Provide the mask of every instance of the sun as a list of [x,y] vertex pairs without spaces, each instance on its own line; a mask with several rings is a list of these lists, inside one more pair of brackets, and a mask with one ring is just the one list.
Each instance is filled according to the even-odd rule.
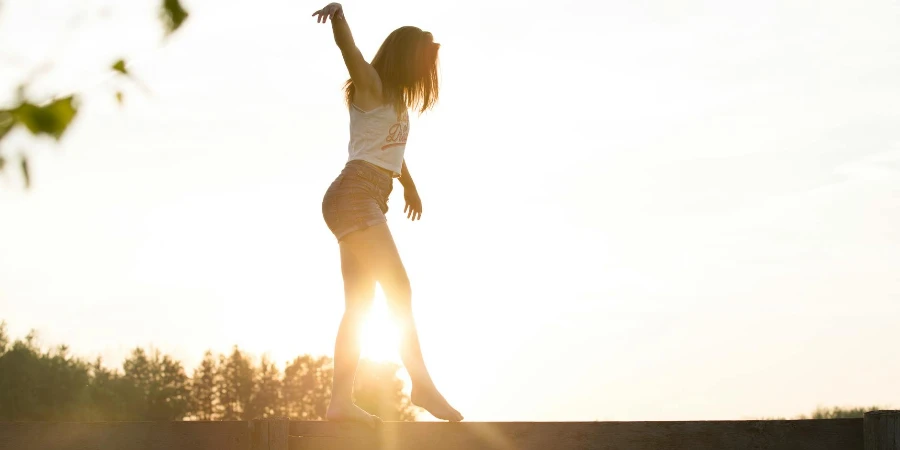
[[362,336],[362,357],[371,360],[381,362],[400,362],[399,349],[399,331],[389,313],[384,295],[379,285],[376,289],[374,303],[365,323]]

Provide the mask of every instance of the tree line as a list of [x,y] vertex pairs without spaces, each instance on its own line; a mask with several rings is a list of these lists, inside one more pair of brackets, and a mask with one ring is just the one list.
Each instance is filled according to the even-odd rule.
[[[189,420],[247,420],[287,415],[294,420],[323,420],[330,397],[333,366],[331,358],[324,356],[301,355],[286,363],[282,371],[267,355],[257,360],[235,346],[225,355],[207,351],[199,365],[188,375],[182,363],[159,351],[134,348],[119,368],[106,368],[99,357],[91,361],[71,355],[65,344],[49,350],[40,349],[34,330],[23,339],[10,340],[5,322],[0,322],[0,421],[166,421]],[[419,411],[403,391],[403,382],[397,376],[399,365],[362,360],[356,379],[356,402],[362,408],[387,420],[413,421]]]
[[[876,405],[868,407],[853,407],[855,406],[843,407],[839,406],[829,407],[819,406],[809,415],[803,414],[795,416],[792,420],[828,419],[863,418],[866,412],[887,409],[887,407]],[[769,417],[764,420],[788,420],[784,417]]]
[[[24,338],[10,341],[5,322],[0,322],[0,421],[166,421],[189,420],[247,420],[285,415],[295,420],[323,420],[331,394],[332,360],[325,356],[301,355],[286,363],[282,371],[266,355],[256,360],[236,346],[227,354],[215,354],[209,350],[190,376],[180,362],[157,350],[133,349],[120,368],[106,368],[100,358],[90,361],[70,355],[68,347],[62,345],[50,350],[41,350],[34,330]],[[355,400],[360,407],[387,420],[413,421],[420,409],[412,405],[397,374],[400,367],[392,363],[380,363],[362,360],[356,377]],[[859,418],[867,411],[885,409],[879,406],[865,407],[820,407],[808,415],[798,415],[795,419]],[[784,420],[784,417],[769,417],[765,420]]]

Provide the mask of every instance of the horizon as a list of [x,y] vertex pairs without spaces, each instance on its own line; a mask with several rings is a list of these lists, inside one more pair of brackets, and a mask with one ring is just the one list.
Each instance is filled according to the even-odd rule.
[[[507,1],[487,5],[397,1],[380,4],[341,2],[363,56],[370,58],[392,28],[415,23],[440,41],[441,98],[433,112],[411,115],[407,162],[425,203],[422,221],[405,220],[401,185],[395,183],[387,217],[412,282],[413,305],[428,366],[445,395],[470,421],[685,420],[794,416],[822,406],[900,405],[900,390],[885,399],[883,387],[900,378],[900,359],[885,358],[884,350],[900,337],[900,126],[900,8],[886,0],[857,5],[834,1],[786,5],[777,1],[669,4],[660,0],[624,5],[566,3],[576,12],[562,20],[539,8],[520,8]],[[207,348],[222,354],[235,345],[257,357],[267,352],[278,365],[300,354],[330,355],[343,306],[338,248],[320,216],[321,197],[346,160],[347,116],[340,89],[347,75],[329,29],[308,16],[322,5],[273,0],[246,5],[185,0],[189,21],[161,47],[152,0],[116,4],[97,0],[76,7],[60,0],[6,0],[0,13],[1,104],[10,100],[17,82],[48,57],[58,64],[32,86],[35,93],[83,90],[84,102],[69,131],[57,146],[16,130],[2,142],[4,151],[30,150],[33,186],[27,191],[8,169],[0,175],[0,308],[13,340],[36,328],[45,346],[65,344],[79,357],[101,356],[114,368],[135,347],[156,347],[193,370]],[[380,288],[363,356],[400,362]],[[149,92],[109,74],[108,67],[121,56]],[[106,11],[109,17],[78,16],[81,8]],[[113,97],[119,88],[126,94],[123,107]]]
[[[731,420],[806,420],[826,418],[847,418],[848,416],[831,417],[827,414],[848,414],[853,412],[861,414],[865,411],[884,410],[887,405],[859,405],[855,404],[833,405],[818,404],[804,412],[799,412],[789,416],[749,416]],[[217,364],[223,364],[221,358],[230,358],[233,351],[239,351],[242,357],[248,358],[254,370],[259,370],[262,360],[278,369],[279,379],[285,379],[285,369],[296,359],[301,359],[304,355],[316,358],[324,357],[329,359],[326,367],[333,367],[332,356],[325,354],[301,354],[283,362],[269,360],[269,353],[253,354],[234,346],[231,350],[221,353],[210,352]],[[380,357],[371,354],[361,359],[361,366],[366,361],[378,364],[384,363],[393,364],[397,371],[395,377],[403,383],[402,392],[408,398],[410,391],[409,378],[400,362],[387,357]],[[54,354],[58,348],[44,346],[36,329],[31,334],[21,337],[9,336],[10,342],[19,341],[31,342],[39,351]],[[105,368],[121,375],[122,365],[112,366],[106,362],[84,357],[66,346],[64,355],[80,359],[84,362],[91,364],[98,362]],[[148,357],[153,357],[156,352],[162,357],[171,356],[157,348],[151,347],[135,347],[133,351],[141,351]],[[188,380],[195,383],[195,371],[203,368],[183,366],[181,361],[175,360],[182,367]],[[415,421],[424,421],[428,422],[439,421],[420,409],[415,412]],[[577,422],[617,421],[618,420],[581,419]],[[208,420],[190,416],[182,420]],[[533,422],[556,422],[556,420],[538,420]],[[222,366],[216,366],[216,370],[222,370]],[[28,337],[34,337],[34,341],[29,341]],[[0,321],[0,325],[9,325],[4,322]],[[290,420],[311,420],[295,418]],[[825,417],[816,417],[817,413]],[[129,354],[129,359],[134,356]]]

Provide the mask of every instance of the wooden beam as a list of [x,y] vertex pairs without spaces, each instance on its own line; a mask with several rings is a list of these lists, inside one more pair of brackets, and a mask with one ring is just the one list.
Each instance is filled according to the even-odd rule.
[[261,419],[250,421],[250,440],[251,438],[250,450],[269,450],[269,439],[268,430],[269,424],[267,420]]
[[250,450],[250,428],[247,421],[230,421],[228,422],[117,422],[113,423],[17,422],[0,422],[0,449],[21,450],[155,450],[159,449],[174,450]]
[[886,410],[882,411],[873,411],[865,413],[864,420],[864,445],[865,450],[900,450],[900,410]]
[[285,417],[275,418],[269,420],[269,450],[289,450],[289,418]]
[[35,450],[395,450],[751,450],[900,450],[900,411],[867,413],[866,419],[763,421],[635,422],[497,422],[493,423],[387,422],[377,432],[360,425],[319,422],[289,421],[285,418],[244,422],[143,422],[95,423],[0,422],[0,449]]
[[469,422],[455,423],[427,422],[387,422],[377,432],[360,425],[296,421],[290,423],[290,450],[589,450],[870,450],[863,447],[863,419],[831,419],[827,420],[735,421],[663,422]]

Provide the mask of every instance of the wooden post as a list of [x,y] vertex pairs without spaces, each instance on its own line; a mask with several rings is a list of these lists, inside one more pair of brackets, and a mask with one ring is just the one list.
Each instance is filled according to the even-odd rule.
[[883,410],[881,411],[871,411],[864,414],[864,450],[900,450],[900,410]]
[[279,417],[268,420],[268,441],[269,445],[268,450],[289,450],[289,417]]
[[251,443],[250,448],[252,450],[269,450],[268,425],[268,420],[253,420],[249,422]]

